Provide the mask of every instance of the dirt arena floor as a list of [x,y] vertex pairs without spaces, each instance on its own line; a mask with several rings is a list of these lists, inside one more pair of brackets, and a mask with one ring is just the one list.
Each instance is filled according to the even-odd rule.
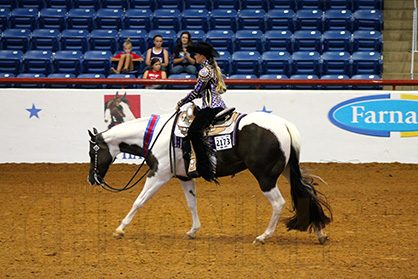
[[[0,164],[0,278],[254,278],[418,278],[418,165],[400,164],[328,164],[303,164],[304,170],[323,178],[328,184],[317,181],[317,188],[325,194],[333,209],[334,221],[326,230],[331,242],[323,246],[318,244],[315,235],[304,232],[287,232],[283,223],[279,223],[275,235],[263,245],[253,245],[252,241],[265,230],[271,215],[271,208],[249,172],[238,173],[234,178],[222,178],[220,187],[197,179],[198,206],[202,227],[195,240],[184,240],[184,234],[191,228],[191,218],[183,192],[178,181],[174,180],[164,187],[136,215],[124,238],[119,240],[112,238],[112,233],[129,210],[143,184],[123,193],[109,193],[97,187],[93,188],[86,183],[88,164]],[[136,169],[135,165],[113,165],[107,177],[108,183],[123,186]],[[279,187],[287,202],[282,217],[292,216],[289,186],[284,179],[279,178]]]

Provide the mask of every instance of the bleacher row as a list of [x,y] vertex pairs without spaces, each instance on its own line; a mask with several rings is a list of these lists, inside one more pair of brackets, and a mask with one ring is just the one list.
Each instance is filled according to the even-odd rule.
[[[2,28],[0,44],[0,72],[8,76],[31,75],[46,76],[91,74],[107,76],[111,63],[108,58],[121,51],[124,40],[129,37],[137,53],[143,56],[147,48],[152,47],[154,35],[161,34],[164,38],[164,45],[171,54],[182,31],[189,30],[194,41],[209,41],[221,54],[218,63],[227,77],[262,78],[292,78],[297,75],[301,78],[360,78],[380,78],[382,67],[381,53],[383,45],[381,31],[383,27],[381,12],[382,1],[285,0],[271,1],[132,1],[52,1],[17,1],[0,1],[0,20]],[[143,66],[141,62],[135,73],[141,73]],[[9,7],[2,7],[2,2],[12,2]],[[169,78],[184,78],[188,75],[181,75]],[[14,11],[19,12],[20,16],[13,16]],[[216,18],[217,11],[224,13]],[[52,13],[60,10],[59,16]],[[23,2],[24,8],[18,6]],[[28,7],[28,2],[34,5]],[[88,16],[82,13],[88,11]]]

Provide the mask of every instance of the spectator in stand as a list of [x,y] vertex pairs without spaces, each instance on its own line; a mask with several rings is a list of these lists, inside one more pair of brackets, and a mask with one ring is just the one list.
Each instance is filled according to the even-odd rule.
[[160,60],[161,64],[161,70],[167,73],[168,69],[169,62],[169,58],[168,51],[164,48],[162,47],[163,41],[163,37],[160,35],[155,35],[153,39],[154,47],[148,49],[146,53],[146,57],[145,61],[146,67],[144,68],[144,72],[148,70],[150,70],[151,62],[153,58],[157,58]]
[[195,65],[196,61],[194,57],[194,53],[187,52],[187,47],[191,47],[194,46],[190,33],[187,30],[181,33],[180,39],[177,44],[176,48],[174,49],[174,53],[173,66],[170,73],[173,74],[187,73],[193,75],[197,75],[197,69]]
[[[151,61],[150,68],[150,70],[146,70],[144,73],[143,78],[146,79],[165,79],[168,77],[167,76],[166,72],[161,70],[161,63],[159,59],[159,58],[154,57]],[[162,89],[164,85],[159,84],[155,84],[153,85],[146,85],[145,88],[148,89]]]
[[111,67],[110,69],[110,73],[113,74],[118,74],[120,73],[125,74],[130,72],[134,70],[134,62],[144,61],[143,60],[143,58],[133,52],[132,51],[132,43],[130,42],[130,38],[127,38],[123,45],[123,49],[124,51],[117,55],[112,57],[110,60],[113,62],[117,62],[117,68]]

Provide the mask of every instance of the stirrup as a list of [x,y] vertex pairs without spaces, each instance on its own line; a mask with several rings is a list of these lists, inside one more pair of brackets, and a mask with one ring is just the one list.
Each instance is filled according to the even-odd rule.
[[196,178],[200,176],[198,172],[197,171],[197,167],[196,154],[192,145],[191,146],[191,151],[190,160],[188,168],[187,175],[191,178]]

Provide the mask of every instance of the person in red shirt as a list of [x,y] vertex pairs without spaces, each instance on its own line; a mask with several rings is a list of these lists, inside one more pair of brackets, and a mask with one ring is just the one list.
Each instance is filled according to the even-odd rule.
[[[157,58],[153,58],[151,59],[150,70],[145,70],[143,77],[145,79],[165,79],[168,77],[167,76],[166,72],[161,70],[161,61]],[[164,85],[160,84],[155,84],[153,85],[146,85],[145,88],[148,89],[162,89]]]
[[110,59],[113,62],[118,62],[117,68],[115,70],[113,67],[109,69],[111,74],[116,74],[120,73],[125,74],[130,72],[134,70],[134,62],[143,61],[144,59],[138,55],[132,52],[132,43],[130,42],[130,38],[127,38],[123,45],[123,48],[124,52],[114,56]]

